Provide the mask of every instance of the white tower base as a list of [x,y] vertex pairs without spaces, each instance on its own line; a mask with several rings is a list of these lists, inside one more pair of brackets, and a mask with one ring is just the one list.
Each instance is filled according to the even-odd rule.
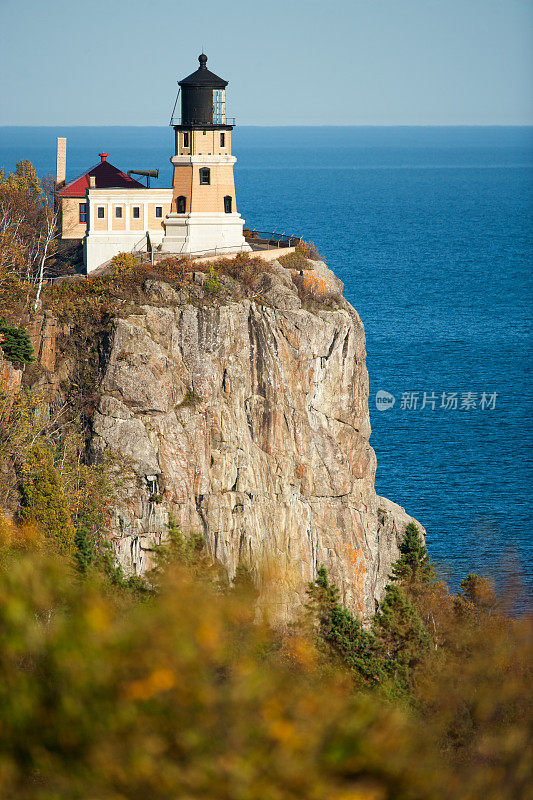
[[165,234],[162,241],[161,251],[165,253],[201,254],[222,253],[231,253],[239,251],[250,251],[251,247],[246,242],[243,235],[244,221],[238,213],[210,213],[194,212],[183,214],[173,212],[168,214],[164,222],[165,228]]

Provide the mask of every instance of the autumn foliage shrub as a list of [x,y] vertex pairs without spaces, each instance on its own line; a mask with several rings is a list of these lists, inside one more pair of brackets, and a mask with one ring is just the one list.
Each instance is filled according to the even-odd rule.
[[308,270],[312,268],[312,265],[308,259],[300,253],[296,251],[294,251],[278,257],[278,262],[285,268],[297,271]]
[[263,273],[270,271],[271,268],[268,262],[261,258],[256,256],[251,256],[247,253],[239,253],[233,258],[221,258],[209,263],[210,268],[221,274],[227,275],[240,283],[248,290],[252,290],[256,287],[258,280]]
[[303,305],[312,308],[319,306],[323,308],[337,308],[342,300],[342,296],[339,292],[334,290],[315,281],[309,279],[305,272],[302,274],[293,274],[292,279],[297,291],[299,297]]
[[512,619],[501,612],[502,604],[488,579],[470,573],[462,582],[460,592],[454,596],[443,582],[437,580],[424,543],[415,524],[411,523],[406,529],[400,548],[400,556],[393,566],[391,580],[369,630],[364,630],[348,611],[340,606],[337,593],[322,569],[309,590],[316,612],[318,635],[328,651],[351,672],[356,686],[375,680],[373,691],[390,698],[395,704],[409,709],[423,738],[430,744],[433,756],[438,764],[436,797],[497,800],[511,800],[528,797],[533,774],[529,758],[533,713],[529,689],[532,677],[533,627],[530,617]]
[[321,261],[325,263],[325,258],[321,256],[312,242],[300,241],[293,251],[282,256],[278,260],[285,268],[299,271],[313,268],[312,267],[311,261]]
[[107,527],[113,501],[122,488],[125,466],[122,459],[120,471],[111,453],[100,463],[87,463],[84,438],[79,428],[79,419],[64,426],[62,412],[50,415],[49,407],[30,391],[22,391],[13,401],[0,397],[0,509],[9,510],[10,514],[21,522],[36,526],[48,551],[73,558],[84,571],[97,558],[103,534]]
[[[307,623],[278,631],[254,612],[255,590],[248,572],[231,586],[209,557],[201,536],[186,537],[171,523],[169,547],[157,553],[152,589],[142,594],[107,570],[88,570],[80,577],[71,559],[46,553],[35,527],[17,528],[0,519],[0,796],[5,799],[48,800],[52,798],[154,800],[205,798],[227,800],[356,800],[527,800],[529,787],[531,625],[526,619],[511,621],[480,600],[472,575],[461,594],[459,613],[451,595],[432,605],[428,595],[440,591],[438,582],[426,581],[427,598],[415,608],[432,644],[418,647],[420,623],[405,625],[402,614],[388,614],[388,624],[366,629],[339,603],[339,596],[323,569],[310,589],[311,635]],[[384,699],[387,659],[395,657],[386,642],[402,640],[400,653],[416,652],[409,697]],[[433,630],[454,619],[442,646],[429,632],[427,610],[431,609]],[[423,551],[413,539],[415,561],[425,560]],[[391,585],[405,593],[401,578]],[[386,602],[398,608],[394,592]]]
[[409,720],[396,710],[367,695],[354,693],[350,682],[342,672],[323,669],[311,643],[295,633],[283,642],[267,624],[255,621],[247,592],[221,589],[193,577],[189,571],[169,564],[159,582],[157,596],[138,602],[112,592],[98,575],[77,581],[66,562],[25,551],[9,560],[9,568],[0,569],[0,708],[0,793],[3,799],[48,800],[52,798],[154,800],[207,799],[343,800],[356,797],[401,799],[434,797],[429,763],[420,757],[426,749]]
[[71,553],[74,543],[75,530],[71,519],[68,498],[63,488],[59,471],[54,463],[53,452],[43,441],[35,444],[29,450],[25,467],[21,471],[21,494],[20,519],[35,523],[43,530],[50,550],[62,554]]
[[321,261],[325,262],[324,257],[320,255],[314,243],[312,242],[300,241],[296,247],[295,252],[300,255],[309,260]]
[[89,275],[86,279],[65,281],[45,288],[44,295],[47,306],[61,317],[72,319],[72,314],[83,313],[88,307],[108,314],[119,313],[125,302],[139,302],[145,300],[144,285],[147,279],[161,280],[179,288],[188,284],[191,276],[192,264],[191,260],[186,258],[170,258],[162,260],[153,265],[146,261],[141,261],[131,253],[120,253],[111,260],[110,269],[103,274]]

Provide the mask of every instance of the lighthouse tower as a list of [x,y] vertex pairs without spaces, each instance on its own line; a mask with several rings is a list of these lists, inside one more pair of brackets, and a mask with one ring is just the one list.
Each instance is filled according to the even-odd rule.
[[175,155],[170,159],[173,165],[172,208],[164,220],[165,232],[161,248],[164,253],[189,253],[232,252],[250,249],[243,237],[244,221],[237,212],[233,168],[236,159],[231,153],[231,136],[235,121],[226,117],[225,104],[225,91],[228,82],[206,69],[207,56],[202,53],[198,58],[200,66],[196,71],[179,82],[181,93],[181,118],[171,120],[175,133]]

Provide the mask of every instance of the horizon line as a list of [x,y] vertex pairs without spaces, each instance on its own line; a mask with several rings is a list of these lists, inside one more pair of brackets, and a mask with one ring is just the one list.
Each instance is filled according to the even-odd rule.
[[[399,128],[445,128],[449,127],[458,128],[533,128],[533,121],[526,123],[349,123],[327,124],[311,123],[303,124],[281,123],[277,124],[269,123],[245,123],[231,127],[248,128],[252,127],[271,128],[386,128],[390,127]],[[0,128],[51,128],[59,127],[78,128],[140,128],[144,127],[159,128],[174,127],[169,124],[127,123],[104,123],[100,124],[86,123],[71,124],[67,123],[47,123],[39,125],[32,125],[20,123],[0,123]]]

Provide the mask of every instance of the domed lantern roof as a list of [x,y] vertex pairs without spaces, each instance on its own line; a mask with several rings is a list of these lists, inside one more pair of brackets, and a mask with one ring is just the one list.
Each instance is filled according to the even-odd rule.
[[185,78],[178,82],[180,87],[199,87],[217,89],[223,89],[227,86],[228,82],[208,70],[206,66],[207,56],[201,53],[198,58],[200,65],[198,69]]
[[224,80],[207,69],[207,56],[202,53],[198,58],[200,66],[196,71],[179,82],[181,97],[181,119],[176,123],[172,114],[171,123],[175,128],[192,127],[218,127],[231,128],[234,124],[234,120],[230,121],[225,114],[225,91],[228,81]]

